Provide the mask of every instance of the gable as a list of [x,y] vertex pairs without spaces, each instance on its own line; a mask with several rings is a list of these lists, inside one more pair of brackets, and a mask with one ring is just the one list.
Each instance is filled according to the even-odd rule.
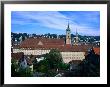
[[42,45],[44,44],[40,41],[39,40],[38,45]]

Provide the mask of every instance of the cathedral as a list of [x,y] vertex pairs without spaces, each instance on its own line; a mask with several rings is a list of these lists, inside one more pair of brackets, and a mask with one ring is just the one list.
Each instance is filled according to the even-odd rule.
[[78,45],[79,43],[77,30],[76,32],[76,36],[74,38],[73,43],[72,43],[70,24],[69,26],[69,21],[67,27],[66,32],[66,38],[64,39],[60,39],[56,38],[58,39],[48,38],[42,38],[32,37],[28,38],[23,41],[20,41],[22,42],[18,45],[13,46],[12,53],[16,53],[23,52],[25,56],[26,55],[32,55],[36,56],[36,59],[39,55],[43,55],[50,52],[51,49],[58,49],[60,52],[62,56],[64,62],[67,63],[68,63],[73,60],[79,60],[83,61],[81,60],[85,59],[85,55],[87,54],[88,50],[89,50],[93,47],[89,45]]

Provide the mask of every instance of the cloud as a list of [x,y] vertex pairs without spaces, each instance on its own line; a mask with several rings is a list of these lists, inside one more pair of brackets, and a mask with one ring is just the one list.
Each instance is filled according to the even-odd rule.
[[[74,14],[74,12],[66,12],[50,11],[37,11],[35,12],[31,11],[33,12],[28,11],[24,12],[26,11],[16,11],[12,12],[12,26],[15,25],[23,26],[27,26],[28,29],[28,26],[41,27],[52,29],[61,30],[66,30],[68,21],[69,18],[70,27],[72,32],[73,32],[77,31],[75,30],[78,29],[79,33],[91,35],[96,35],[94,34],[98,35],[97,34],[99,35],[99,27],[93,25],[96,25],[94,24],[98,25],[100,25],[96,22],[99,21],[97,17],[99,17],[99,14],[98,14],[94,12],[91,15],[90,12],[86,14],[86,12],[84,13]],[[83,17],[87,19],[84,20]]]

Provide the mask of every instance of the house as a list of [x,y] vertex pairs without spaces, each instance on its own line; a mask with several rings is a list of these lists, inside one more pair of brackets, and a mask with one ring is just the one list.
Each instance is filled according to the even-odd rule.
[[19,66],[20,67],[24,69],[28,67],[32,70],[30,71],[33,71],[33,67],[32,60],[30,59],[26,56],[25,56],[23,52],[19,52],[17,53],[11,53],[11,58],[15,60],[16,60],[16,62]]
[[11,59],[17,60],[16,61],[17,65],[18,64],[20,59],[22,59],[24,55],[24,53],[23,52],[20,52],[16,53],[11,53]]

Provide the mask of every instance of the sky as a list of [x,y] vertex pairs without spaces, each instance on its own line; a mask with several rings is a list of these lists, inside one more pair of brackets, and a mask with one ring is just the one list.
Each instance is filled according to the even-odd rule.
[[78,34],[83,35],[95,36],[99,36],[100,34],[100,12],[98,11],[12,11],[11,14],[11,32],[20,33],[26,33],[31,34],[33,33],[41,35],[39,34],[46,34],[48,33],[53,34],[57,34],[59,35],[64,34],[65,36],[66,32],[66,31],[68,23],[68,21],[70,26],[71,32],[71,34],[75,34],[75,33],[77,29]]

